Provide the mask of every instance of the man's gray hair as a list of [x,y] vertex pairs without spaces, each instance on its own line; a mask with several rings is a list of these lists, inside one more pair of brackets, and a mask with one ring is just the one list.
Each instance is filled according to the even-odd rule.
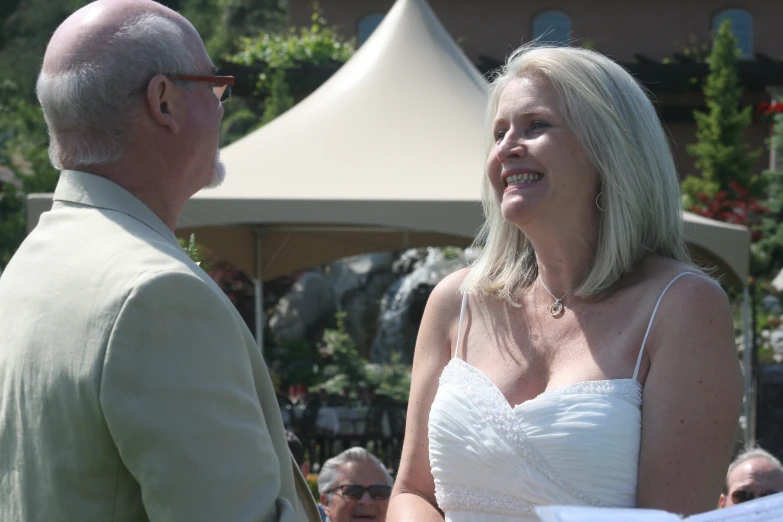
[[764,449],[756,447],[747,449],[739,454],[729,465],[724,484],[724,493],[728,492],[728,476],[740,465],[751,460],[760,459],[764,459],[766,460],[775,467],[783,472],[783,465],[779,459]]
[[142,14],[126,22],[93,53],[88,53],[89,57],[54,75],[41,71],[37,81],[36,92],[44,113],[50,136],[49,156],[53,166],[57,168],[109,164],[118,161],[125,152],[127,133],[146,91],[146,84],[156,74],[193,74],[196,60],[184,43],[185,32],[178,23],[160,14],[152,12]]
[[384,474],[387,485],[393,486],[394,480],[379,459],[362,447],[354,447],[346,450],[334,457],[326,461],[321,468],[318,479],[318,493],[323,494],[331,490],[340,485],[336,483],[342,466],[355,462],[370,462],[377,466]]

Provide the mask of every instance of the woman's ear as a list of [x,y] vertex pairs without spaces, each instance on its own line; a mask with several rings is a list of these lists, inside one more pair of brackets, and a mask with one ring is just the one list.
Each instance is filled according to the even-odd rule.
[[158,74],[150,80],[147,86],[146,93],[146,104],[147,112],[155,123],[167,128],[174,134],[179,133],[180,127],[173,110],[177,105],[177,96],[174,88],[174,84],[164,75]]

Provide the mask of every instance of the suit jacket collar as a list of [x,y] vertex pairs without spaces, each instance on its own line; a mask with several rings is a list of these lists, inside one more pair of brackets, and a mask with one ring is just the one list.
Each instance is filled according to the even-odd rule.
[[171,242],[178,244],[176,236],[160,219],[155,213],[140,200],[119,185],[101,176],[73,170],[63,170],[61,174],[53,198],[54,202],[61,201],[70,202],[124,213],[140,221]]

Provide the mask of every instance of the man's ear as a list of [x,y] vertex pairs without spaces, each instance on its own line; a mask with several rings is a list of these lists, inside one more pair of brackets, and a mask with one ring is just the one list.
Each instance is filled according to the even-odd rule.
[[725,508],[726,506],[726,496],[725,494],[721,494],[719,500],[719,509]]
[[147,111],[154,122],[169,129],[173,134],[177,134],[180,128],[173,110],[177,105],[177,98],[173,83],[165,75],[159,74],[150,80],[147,86],[146,95],[146,101]]

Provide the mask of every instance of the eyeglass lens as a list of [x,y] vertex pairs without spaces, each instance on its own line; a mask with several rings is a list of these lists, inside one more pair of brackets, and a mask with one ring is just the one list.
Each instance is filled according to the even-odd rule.
[[373,485],[366,487],[359,485],[351,484],[353,485],[345,485],[340,487],[343,496],[352,500],[359,500],[363,495],[366,490],[373,500],[388,500],[390,497],[391,487],[384,485]]
[[230,97],[231,87],[228,85],[213,85],[213,92],[220,102],[224,102]]
[[738,504],[753,500],[757,498],[761,498],[778,493],[779,492],[773,491],[764,491],[757,494],[755,492],[746,490],[737,490],[732,493],[731,497],[734,504]]

